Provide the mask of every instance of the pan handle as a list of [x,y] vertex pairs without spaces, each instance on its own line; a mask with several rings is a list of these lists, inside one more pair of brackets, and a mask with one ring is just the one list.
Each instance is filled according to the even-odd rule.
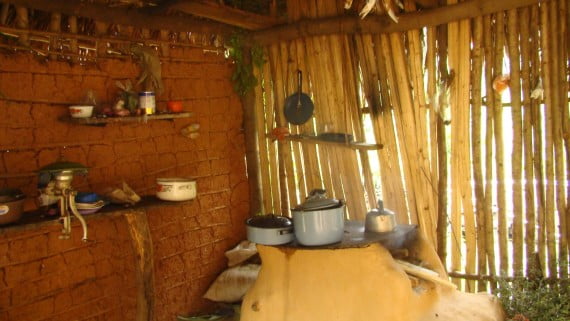
[[298,90],[299,96],[302,92],[302,72],[301,70],[297,70],[298,86]]

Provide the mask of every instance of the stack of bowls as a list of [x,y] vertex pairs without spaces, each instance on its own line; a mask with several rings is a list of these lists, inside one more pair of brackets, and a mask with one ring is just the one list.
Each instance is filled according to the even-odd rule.
[[100,198],[96,193],[78,193],[75,198],[76,204],[75,204],[77,209],[80,214],[91,214],[96,212],[106,205],[105,201]]

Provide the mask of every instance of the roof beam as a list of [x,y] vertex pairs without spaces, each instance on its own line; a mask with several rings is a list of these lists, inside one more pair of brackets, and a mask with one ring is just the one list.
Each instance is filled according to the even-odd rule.
[[172,0],[158,6],[151,11],[154,12],[166,12],[179,11],[184,13],[206,18],[226,24],[249,30],[259,30],[269,28],[279,24],[285,23],[285,21],[278,18],[265,15],[261,15],[241,10],[236,9],[210,1],[204,1]]
[[305,37],[339,34],[367,33],[376,34],[398,32],[422,28],[428,26],[436,26],[463,19],[468,19],[479,16],[507,10],[536,4],[540,1],[544,2],[549,0],[468,0],[456,4],[415,12],[398,15],[400,22],[394,23],[388,16],[369,16],[364,19],[354,16],[344,16],[305,20],[300,21],[294,24],[277,26],[269,29],[254,32],[250,39],[255,43],[268,44],[283,41],[288,41]]
[[28,8],[51,12],[56,12],[68,15],[84,17],[115,24],[126,25],[143,28],[158,29],[180,32],[194,32],[208,34],[213,34],[230,35],[236,28],[220,23],[192,17],[158,15],[149,13],[142,9],[110,7],[85,1],[55,0],[2,0],[2,2],[9,3]]

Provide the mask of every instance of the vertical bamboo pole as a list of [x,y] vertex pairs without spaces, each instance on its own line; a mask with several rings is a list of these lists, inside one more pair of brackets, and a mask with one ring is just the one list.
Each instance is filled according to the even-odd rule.
[[[96,35],[101,36],[105,36],[107,35],[108,27],[108,23],[99,21],[95,21],[95,31]],[[98,57],[105,56],[107,53],[107,43],[106,41],[98,40],[96,45],[97,47],[97,55]]]
[[548,276],[556,277],[556,253],[554,217],[554,188],[552,182],[554,182],[554,170],[553,151],[554,147],[553,138],[554,109],[553,102],[553,93],[551,56],[550,27],[549,7],[554,2],[548,2],[540,4],[541,37],[542,67],[541,73],[544,83],[545,103],[546,107],[545,118],[545,176],[546,180],[545,205],[545,222]]
[[[51,13],[50,25],[49,26],[49,31],[54,32],[60,32],[61,30],[61,14],[59,13]],[[52,52],[56,51],[58,46],[58,37],[54,36],[50,36],[49,51]],[[49,56],[50,60],[56,60],[58,56],[57,54],[51,53]]]
[[[566,71],[560,73],[559,81],[561,85],[560,90],[561,105],[567,106],[567,94],[570,89],[570,84],[564,79],[569,79],[570,75],[570,66],[567,62],[570,58],[570,41],[568,40],[569,34],[570,19],[568,7],[568,2],[560,1],[559,17],[560,25],[560,60],[566,67],[560,69]],[[568,278],[569,266],[568,262],[569,248],[568,242],[570,238],[570,187],[566,184],[566,208],[560,213],[561,219],[560,229],[561,239],[560,243],[562,247],[559,266],[561,267],[560,278]],[[561,113],[563,140],[564,148],[566,151],[566,178],[562,177],[562,181],[570,182],[570,116],[568,108],[561,108]],[[561,154],[560,159],[563,159]]]
[[436,251],[439,251],[439,230],[441,227],[439,224],[439,196],[442,192],[439,188],[438,146],[437,135],[438,114],[435,108],[439,108],[437,100],[437,70],[436,72],[437,31],[436,27],[427,27],[426,52],[426,68],[428,77],[427,90],[427,95],[429,99],[429,128],[428,132],[429,136],[429,144],[430,148],[429,152],[430,156],[430,165],[431,173],[430,178],[432,185],[437,187],[437,198],[434,199],[435,215],[434,221],[437,222],[436,231],[437,238]]
[[[302,144],[302,149],[305,173],[304,171],[307,188],[306,193],[301,195],[304,196],[311,190],[317,188],[324,188],[324,186],[319,167],[319,163],[316,146],[312,144]],[[307,59],[305,39],[296,40],[298,68],[306,73],[303,79],[303,88],[309,89],[314,93],[314,86],[312,86],[314,81],[313,75],[308,72],[308,68],[306,62]],[[314,124],[314,117],[307,122],[307,123],[300,126],[300,131],[297,133],[305,133],[309,135],[315,135]]]
[[[543,125],[543,120],[542,111],[547,110],[540,105],[544,102],[533,100],[531,103],[531,114],[533,125],[533,161],[534,169],[537,185],[537,218],[538,258],[542,272],[546,272],[546,230],[545,226],[546,210],[545,204],[546,200],[546,194],[544,164],[545,162],[543,158],[545,134],[544,133],[545,129]],[[531,26],[531,33],[533,41],[531,43],[531,69],[532,79],[536,81],[532,86],[537,86],[538,79],[542,79],[542,62],[539,56],[540,41],[540,24],[534,22]],[[531,7],[531,21],[539,21],[540,17],[539,8],[537,4],[536,6]]]
[[[485,156],[485,197],[484,201],[485,229],[485,241],[488,271],[490,275],[496,275],[495,239],[494,234],[494,223],[492,207],[493,197],[493,147],[493,127],[495,103],[494,92],[492,86],[493,68],[494,64],[492,30],[491,15],[483,16],[483,37],[485,60],[485,87],[487,106],[486,111]],[[491,288],[494,289],[496,284],[490,283]]]
[[[501,275],[508,275],[509,271],[508,236],[507,225],[506,200],[504,166],[503,123],[503,109],[502,107],[501,94],[495,95],[494,120],[494,138],[496,151],[495,155],[496,173],[496,178],[499,183],[497,187],[498,222],[499,246],[500,261],[499,262]],[[500,12],[495,15],[495,31],[496,36],[494,48],[494,71],[492,75],[493,78],[501,75],[503,62],[505,41],[504,28],[504,12]]]
[[6,25],[9,12],[10,8],[10,4],[8,3],[4,3],[1,5],[0,14],[0,25]]
[[520,68],[519,35],[517,8],[507,11],[508,19],[507,27],[508,33],[508,50],[510,65],[510,81],[511,107],[513,130],[513,146],[511,158],[512,166],[513,194],[512,192],[514,217],[512,225],[513,241],[513,269],[516,276],[523,276],[523,237],[522,222],[524,217],[522,187],[522,121],[521,98]]
[[[486,258],[485,227],[485,199],[482,160],[481,131],[481,113],[482,105],[480,97],[482,97],[481,90],[483,54],[482,49],[483,25],[483,17],[477,17],[473,19],[473,37],[471,81],[472,91],[471,97],[472,101],[471,112],[471,149],[473,157],[473,176],[475,196],[477,225],[477,249],[478,271],[479,275],[486,274]],[[486,284],[482,281],[478,283],[478,291],[486,291]]]
[[166,43],[164,42],[170,41],[169,35],[169,31],[165,30],[160,30],[159,33],[159,38],[162,42],[163,41],[160,45],[160,47],[161,55],[164,57],[169,57],[170,55],[170,47],[168,43]]
[[[78,32],[77,16],[69,16],[68,19],[69,28],[69,32],[73,34],[77,34]],[[72,54],[76,55],[80,53],[79,50],[78,43],[77,39],[70,39],[70,50]],[[77,56],[71,56],[71,61],[76,64],[79,60]]]
[[24,30],[19,34],[18,43],[22,46],[28,46],[30,45],[30,41],[28,32],[26,31],[29,27],[29,24],[28,9],[24,7],[18,6],[16,6],[16,28]]
[[[448,257],[447,258],[448,230],[448,214],[447,209],[448,199],[447,195],[448,185],[448,170],[447,147],[446,128],[444,118],[444,111],[448,105],[448,101],[446,92],[450,83],[441,86],[442,90],[437,98],[438,108],[436,115],[437,119],[436,124],[436,130],[438,169],[438,225],[437,234],[438,244],[437,248],[440,259],[447,265]],[[438,45],[438,70],[441,80],[451,81],[447,66],[448,46],[447,34],[448,26],[444,25],[438,27],[437,31]],[[453,234],[451,242],[455,240]]]
[[[471,193],[470,151],[469,144],[469,76],[470,72],[469,57],[470,28],[468,19],[455,23],[449,24],[449,44],[456,44],[449,47],[449,65],[450,69],[456,70],[456,78],[451,87],[451,140],[452,192],[452,222],[455,236],[459,239],[455,240],[452,248],[455,253],[454,268],[459,269],[461,265],[462,247],[461,235],[462,215],[465,235],[465,271],[470,274],[475,273],[476,255],[476,235]],[[467,281],[467,291],[475,291],[475,283],[472,281]]]
[[[377,76],[376,58],[373,52],[372,36],[368,35],[354,35],[351,44],[345,44],[346,49],[351,51],[351,70],[346,72],[353,77],[354,84],[361,84],[364,91],[360,100],[355,92],[350,94],[358,99],[359,105],[357,113],[361,123],[364,117],[362,109],[367,101],[370,110],[377,109],[379,105],[378,74]],[[375,208],[377,203],[375,190],[372,177],[370,161],[368,151],[364,150],[359,152],[363,171],[364,172],[365,190],[367,191],[369,208]],[[361,124],[356,127],[356,136],[360,139],[364,139],[364,130]],[[366,41],[369,54],[363,54],[362,42]],[[374,115],[372,111],[370,114],[373,125],[374,123]],[[359,70],[359,65],[361,66],[362,80],[360,79]]]
[[521,9],[519,23],[520,32],[521,60],[522,67],[521,73],[523,100],[523,137],[524,159],[524,192],[526,220],[525,227],[525,236],[526,276],[530,272],[531,266],[531,259],[535,252],[535,227],[536,223],[534,183],[532,135],[531,90],[531,85],[532,81],[531,74],[531,57],[530,44],[533,40],[530,35],[530,31],[529,26],[533,23],[530,19],[530,9],[526,7]]
[[[280,145],[280,158],[283,158],[283,163],[285,172],[285,176],[281,176],[286,180],[287,188],[288,202],[289,206],[296,206],[299,202],[297,195],[297,186],[293,158],[294,160],[292,145],[297,143],[287,141],[283,141]],[[284,90],[284,94],[282,99],[278,101],[280,105],[285,101],[288,92],[293,93],[291,80],[296,78],[291,76],[294,72],[290,67],[289,52],[287,48],[289,44],[283,42],[279,44],[280,56],[281,60],[277,61],[281,71],[281,79],[280,77],[281,84],[280,88]],[[287,121],[284,119],[283,108],[278,108],[278,121],[279,127],[287,127]]]
[[564,34],[565,25],[563,20],[559,21],[559,12],[565,12],[564,1],[554,1],[550,6],[550,29],[554,39],[552,43],[552,57],[553,67],[551,76],[553,80],[553,97],[554,111],[553,134],[555,171],[556,191],[555,189],[556,201],[556,209],[558,216],[558,240],[554,241],[558,243],[558,260],[554,263],[557,265],[559,277],[567,277],[568,262],[567,255],[566,216],[565,184],[561,183],[565,181],[564,163],[563,129],[562,120],[565,114],[564,109],[568,110],[568,90],[564,84],[567,84],[566,72],[563,72],[568,57],[563,55],[562,46],[564,39],[559,37]]
[[[286,162],[290,160],[286,142],[282,141],[277,141],[277,157],[279,173],[278,179],[280,188],[279,187],[281,204],[280,210],[282,215],[289,215],[289,197],[287,187],[287,174],[285,167]],[[272,79],[273,79],[275,95],[275,103],[279,104],[280,102],[284,101],[283,75],[280,66],[280,49],[278,44],[274,44],[270,46],[269,59],[271,63]],[[281,127],[285,126],[285,121],[283,117],[282,111],[276,108],[275,113],[275,122],[277,127]]]
[[267,203],[268,202],[267,195],[271,190],[270,185],[270,177],[267,171],[269,168],[266,133],[267,134],[264,109],[264,95],[267,90],[268,80],[265,76],[263,68],[254,68],[254,74],[258,81],[258,85],[254,87],[255,96],[254,109],[255,117],[254,115],[255,123],[258,155],[259,159],[259,164],[258,175],[261,183],[260,196],[260,213],[264,214],[267,213],[270,208]]
[[[268,157],[269,171],[268,175],[271,181],[270,187],[271,195],[271,208],[273,213],[285,215],[288,213],[281,213],[281,201],[279,179],[279,169],[277,157],[277,142],[268,142]],[[276,87],[275,81],[272,76],[271,58],[268,64],[267,62],[263,68],[267,80],[266,85],[266,94],[265,115],[266,133],[267,133],[276,126],[275,116],[276,112],[275,108],[277,104],[275,96],[276,94],[275,85]],[[267,48],[267,55],[269,58],[269,52],[270,48]]]

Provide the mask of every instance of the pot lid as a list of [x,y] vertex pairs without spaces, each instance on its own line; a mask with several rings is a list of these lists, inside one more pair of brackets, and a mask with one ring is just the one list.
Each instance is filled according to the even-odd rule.
[[336,207],[341,203],[339,200],[332,198],[327,198],[325,190],[321,189],[314,189],[308,196],[303,204],[301,204],[294,209],[299,210],[319,210],[331,208]]
[[292,226],[292,222],[289,218],[272,214],[266,215],[257,215],[250,218],[246,220],[246,224],[253,227],[268,228],[281,228],[288,227]]
[[39,173],[58,173],[64,171],[71,171],[86,174],[89,168],[79,163],[73,162],[63,161],[59,161],[47,165],[43,167],[38,170]]

